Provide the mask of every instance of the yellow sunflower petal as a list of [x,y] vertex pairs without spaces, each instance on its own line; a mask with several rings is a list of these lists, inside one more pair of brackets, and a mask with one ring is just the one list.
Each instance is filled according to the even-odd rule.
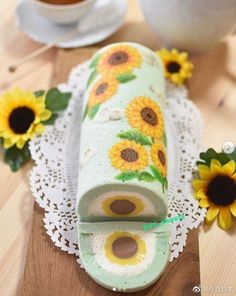
[[195,190],[205,189],[204,188],[206,187],[207,183],[205,180],[200,180],[196,179],[192,181],[192,185]]
[[232,214],[233,214],[234,217],[236,217],[236,201],[234,201],[234,203],[230,205],[230,209]]
[[230,161],[223,166],[223,169],[224,173],[225,173],[230,176],[233,175],[234,171],[235,173],[235,161],[232,160]]
[[218,214],[220,209],[219,208],[219,207],[212,205],[211,205],[208,210],[207,213],[206,218],[207,222],[211,222],[215,219]]
[[51,111],[45,109],[39,116],[42,122],[43,121],[48,120],[51,116],[52,115]]
[[21,139],[18,140],[16,144],[17,148],[21,149],[25,146],[26,142],[26,141],[21,138]]
[[223,172],[223,170],[222,166],[218,160],[213,159],[211,162],[210,166],[210,170],[212,174],[219,174]]
[[210,205],[209,201],[207,200],[209,199],[202,199],[201,201],[200,199],[199,205],[200,207],[205,208],[209,207]]
[[35,132],[39,134],[42,134],[44,132],[45,128],[43,124],[37,124],[35,127]]
[[229,229],[232,223],[232,217],[230,212],[230,208],[228,207],[221,207],[220,210],[219,214],[219,218],[218,222],[220,227],[225,230]]
[[209,167],[205,165],[201,164],[199,165],[198,166],[198,172],[201,179],[205,180],[209,180],[211,176],[211,173]]
[[195,194],[195,198],[198,199],[206,199],[207,197],[205,193],[201,188],[200,190],[198,190]]
[[15,143],[11,141],[13,140],[10,139],[5,139],[3,145],[5,149],[7,149],[13,146]]

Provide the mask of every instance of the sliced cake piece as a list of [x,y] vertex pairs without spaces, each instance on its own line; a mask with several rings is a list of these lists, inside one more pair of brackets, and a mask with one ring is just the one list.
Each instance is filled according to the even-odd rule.
[[78,230],[80,253],[80,258],[88,274],[98,283],[106,288],[116,291],[132,292],[144,289],[153,284],[159,277],[163,271],[168,261],[169,253],[169,229],[167,225],[159,226],[148,231],[144,231],[145,227],[145,223],[139,222],[101,222],[97,223],[80,223]]

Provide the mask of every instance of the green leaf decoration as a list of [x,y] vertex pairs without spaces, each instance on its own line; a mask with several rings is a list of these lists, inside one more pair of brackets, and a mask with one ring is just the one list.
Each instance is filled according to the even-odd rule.
[[44,125],[53,125],[58,117],[58,114],[57,113],[53,113],[49,119],[43,122]]
[[0,145],[3,145],[4,141],[3,138],[0,138]]
[[123,172],[119,174],[116,177],[116,179],[124,182],[132,179],[140,177],[138,176],[140,175],[136,172]]
[[131,141],[134,141],[142,145],[152,145],[152,143],[149,138],[141,133],[141,132],[131,130],[129,131],[118,134],[118,138],[119,137],[123,139],[127,139]]
[[164,194],[165,189],[165,185],[163,179],[161,183],[162,185],[162,191]]
[[162,178],[163,179],[160,172],[158,171],[156,167],[152,166],[150,166],[151,171],[153,172],[154,176],[158,181],[162,182]]
[[211,160],[214,159],[218,160],[218,161],[223,165],[230,161],[231,159],[229,155],[222,152],[218,153],[212,148],[210,148],[204,153],[205,152],[200,153],[200,159],[204,161],[198,161],[197,164],[204,164],[208,166],[210,166]]
[[88,113],[89,109],[88,104],[86,104],[83,116],[82,121],[84,121]]
[[93,70],[89,77],[87,83],[86,87],[87,89],[90,85],[96,78],[98,74],[97,70],[95,68],[94,72]]
[[31,156],[28,144],[26,144],[23,149],[19,149],[15,146],[12,147],[8,149],[4,150],[4,162],[8,164],[13,172],[15,172],[19,170],[27,161],[31,159]]
[[44,96],[45,92],[44,90],[37,90],[39,91],[35,91],[34,94],[34,95],[36,98]]
[[92,108],[89,112],[88,115],[90,119],[93,119],[97,113],[100,107],[100,104],[99,103],[94,106]]
[[134,73],[128,72],[126,73],[124,73],[120,74],[116,77],[119,82],[121,83],[125,83],[132,80],[136,78],[136,75],[132,74]]
[[152,182],[156,181],[155,177],[154,177],[148,172],[144,171],[140,173],[139,176],[139,180],[145,181],[148,182]]
[[162,141],[165,147],[167,147],[167,140],[166,133],[164,133],[162,139]]
[[164,187],[167,191],[168,188],[168,181],[166,177],[163,178]]
[[96,68],[101,56],[101,54],[99,54],[95,56],[91,62],[89,66],[89,68]]
[[46,95],[46,101],[45,99],[46,108],[53,112],[56,112],[65,110],[67,107],[70,99],[72,95],[70,92],[66,93],[64,93],[60,92],[57,88],[51,88]]
[[236,150],[235,148],[234,152],[230,153],[232,154],[227,154],[227,155],[230,159],[235,161],[236,163]]

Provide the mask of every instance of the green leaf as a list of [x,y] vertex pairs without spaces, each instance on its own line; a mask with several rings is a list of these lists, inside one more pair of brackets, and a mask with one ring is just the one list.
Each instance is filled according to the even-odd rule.
[[166,177],[163,178],[164,187],[167,191],[168,188],[168,181]]
[[118,174],[116,177],[116,179],[124,182],[125,181],[131,180],[132,179],[140,177],[138,176],[140,175],[136,172],[125,172]]
[[160,173],[157,169],[156,167],[152,166],[150,166],[151,171],[153,172],[154,176],[158,181],[162,182],[162,178],[163,179]]
[[166,133],[164,133],[162,139],[162,141],[165,147],[167,147],[167,140]]
[[147,182],[151,182],[156,181],[155,177],[154,177],[148,172],[144,171],[140,173],[139,176],[139,180],[145,181]]
[[58,114],[57,113],[53,113],[49,119],[43,122],[44,125],[53,125],[58,117]]
[[127,139],[131,141],[133,140],[134,141],[142,145],[150,145],[152,144],[149,138],[141,133],[137,131],[130,130],[130,131],[125,132],[118,134],[118,138],[119,137],[123,139]]
[[[214,159],[218,160],[222,165],[223,165],[230,161],[231,159],[229,155],[222,152],[218,153],[212,148],[210,148],[204,153],[205,152],[200,153],[200,159],[204,161],[203,164],[210,166],[211,160]],[[199,162],[198,160],[197,164],[203,163],[201,161]]]
[[101,56],[101,54],[97,54],[92,60],[89,66],[89,68],[96,68]]
[[89,77],[87,83],[86,87],[87,89],[90,85],[96,78],[98,74],[97,70],[95,68],[94,72],[93,70]]
[[3,145],[4,141],[3,138],[0,138],[0,145]]
[[125,83],[132,80],[136,78],[136,75],[132,74],[134,73],[128,72],[126,73],[124,73],[120,74],[116,77],[119,82],[121,83]]
[[27,161],[31,159],[30,151],[28,145],[29,144],[26,144],[23,149],[19,149],[15,146],[5,150],[4,153],[4,162],[8,164],[13,172],[15,172],[19,170]]
[[34,92],[34,96],[37,98],[43,96],[44,96],[45,92],[44,90],[39,90]]
[[83,122],[86,117],[88,113],[89,109],[88,104],[86,104],[83,116],[82,120]]
[[236,150],[235,148],[234,152],[230,153],[232,154],[227,154],[227,155],[230,159],[235,161],[236,163]]
[[97,113],[100,107],[100,105],[98,102],[97,104],[93,106],[93,108],[89,111],[88,115],[90,119],[93,119]]
[[66,109],[68,105],[70,99],[72,95],[70,92],[66,93],[64,93],[60,92],[57,88],[53,88],[49,90],[46,96],[45,105],[46,103],[46,108],[53,112],[62,111]]

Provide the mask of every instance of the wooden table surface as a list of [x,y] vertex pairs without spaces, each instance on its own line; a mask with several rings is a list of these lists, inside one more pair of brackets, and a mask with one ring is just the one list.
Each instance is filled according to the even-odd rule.
[[[228,37],[223,43],[204,55],[193,57],[193,61],[195,65],[194,77],[189,82],[190,97],[200,109],[205,120],[204,143],[206,147],[210,146],[219,150],[227,139],[236,143],[236,45],[236,37]],[[31,164],[29,164],[16,174],[11,173],[7,166],[0,162],[0,284],[0,295],[19,295],[22,278],[29,235],[31,226],[33,198],[30,192],[28,177],[30,172]],[[16,27],[14,20],[14,12],[17,0],[2,1],[0,3],[0,91],[2,92],[14,85],[31,90],[47,88],[50,82],[57,49],[52,49],[43,55],[22,66],[15,74],[8,74],[7,69],[8,65],[22,58],[32,51],[40,47],[40,45],[31,40]],[[215,222],[211,227],[205,226],[201,227],[199,233],[201,281],[203,289],[202,295],[228,295],[220,292],[223,288],[232,287],[232,291],[229,295],[236,295],[236,224],[234,220],[234,226],[230,231],[225,232],[218,228]],[[128,0],[129,9],[124,26],[110,38],[103,42],[99,46],[119,41],[130,41],[139,42],[156,50],[160,45],[158,41],[145,23],[138,6],[137,0]]]

